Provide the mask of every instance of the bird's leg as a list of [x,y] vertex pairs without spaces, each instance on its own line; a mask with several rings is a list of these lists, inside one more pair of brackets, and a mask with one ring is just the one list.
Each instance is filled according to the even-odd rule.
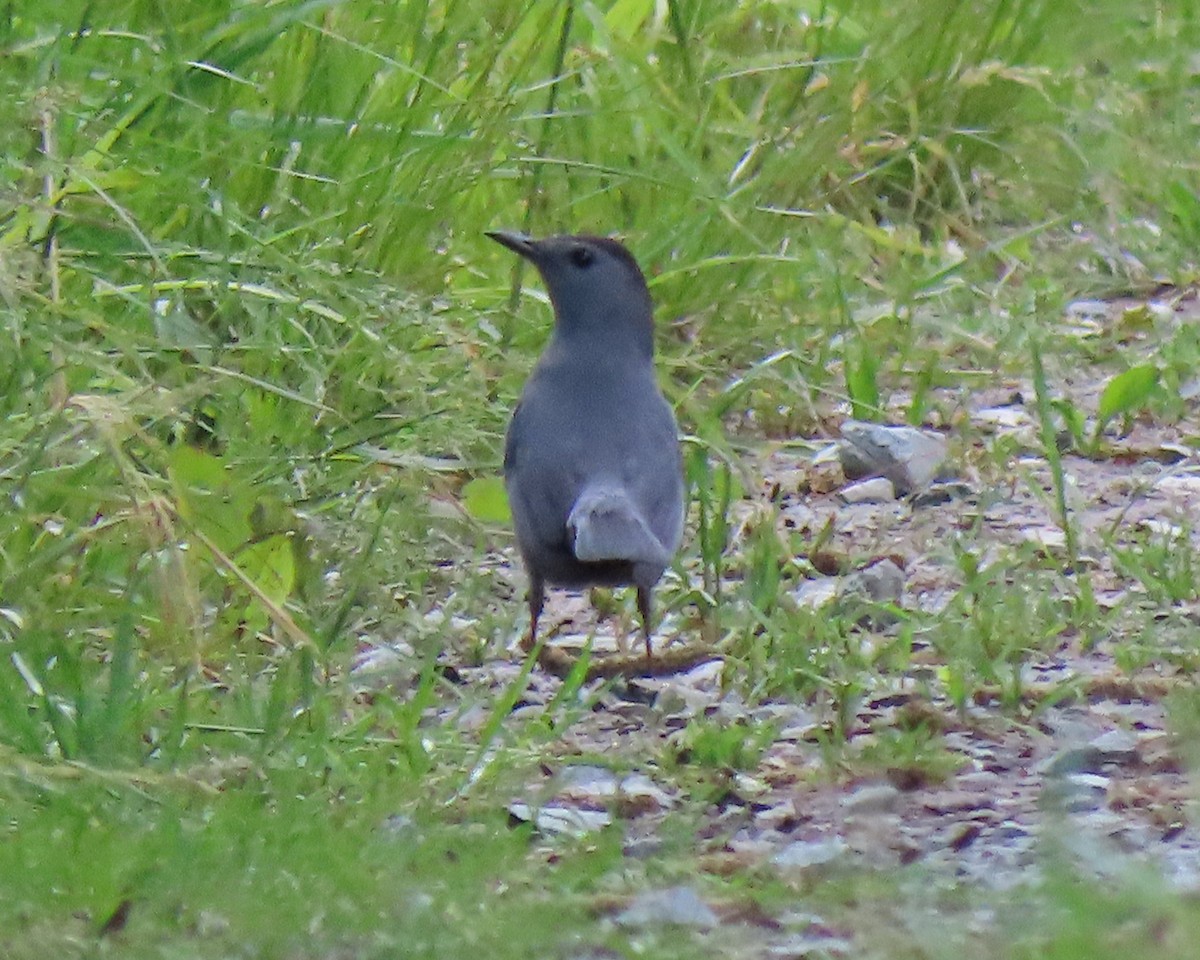
[[651,634],[652,602],[652,592],[650,588],[639,586],[637,590],[637,606],[641,617],[647,660],[652,659]]
[[540,578],[531,577],[527,598],[530,614],[530,625],[529,634],[524,649],[527,654],[536,648],[538,621],[543,608],[545,595],[544,583]]

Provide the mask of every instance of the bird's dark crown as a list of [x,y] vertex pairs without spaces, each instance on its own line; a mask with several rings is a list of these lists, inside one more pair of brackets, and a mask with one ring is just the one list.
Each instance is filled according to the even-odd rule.
[[579,235],[569,235],[547,238],[545,242],[560,241],[567,244],[574,243],[597,248],[606,252],[618,260],[623,262],[632,270],[640,275],[641,269],[635,258],[623,244],[615,238],[584,234]]

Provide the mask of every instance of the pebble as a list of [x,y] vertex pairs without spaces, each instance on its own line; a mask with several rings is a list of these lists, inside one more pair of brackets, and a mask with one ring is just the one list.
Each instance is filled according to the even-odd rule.
[[889,784],[871,784],[860,787],[842,799],[841,803],[846,812],[858,815],[894,812],[900,801],[901,793],[897,788]]
[[1106,759],[1104,753],[1091,744],[1083,744],[1060,750],[1041,765],[1041,770],[1047,777],[1059,777],[1079,773],[1098,773]]
[[1065,312],[1068,318],[1075,319],[1105,319],[1109,312],[1110,304],[1102,300],[1089,300],[1085,299],[1075,301],[1067,305]]
[[1124,729],[1112,729],[1096,737],[1088,744],[1088,748],[1096,752],[1102,762],[1109,762],[1117,764],[1124,764],[1134,761],[1137,757],[1139,738],[1134,734]]
[[775,866],[787,870],[803,870],[833,863],[846,857],[849,851],[848,845],[840,837],[828,840],[812,841],[793,841],[772,856],[771,861]]
[[611,815],[605,810],[591,810],[554,804],[548,805],[535,811],[528,803],[516,802],[509,805],[507,809],[510,817],[521,823],[532,822],[540,833],[549,836],[566,836],[581,837],[607,827],[612,821]]
[[1090,773],[1073,773],[1048,781],[1043,792],[1043,802],[1064,812],[1073,814],[1090,813],[1103,807],[1107,800],[1110,778]]
[[895,563],[889,559],[884,559],[865,568],[855,571],[843,578],[839,593],[842,598],[864,598],[876,603],[890,603],[899,601],[902,595],[906,578],[903,570]]
[[890,502],[896,500],[896,492],[892,481],[884,477],[875,477],[852,484],[842,489],[839,494],[845,502],[851,504],[885,502]]
[[669,925],[708,929],[718,926],[719,920],[713,911],[691,887],[680,886],[661,890],[647,891],[636,896],[627,908],[615,917],[617,924],[626,927],[650,927]]
[[967,483],[960,481],[946,481],[931,484],[928,488],[916,494],[911,501],[914,508],[919,508],[943,505],[958,499],[967,499],[974,495],[974,489]]
[[941,435],[905,426],[888,426],[851,420],[843,423],[841,428],[842,440],[839,446],[839,454],[846,475],[853,479],[874,476],[883,476],[891,481],[897,494],[906,495],[930,485],[948,454],[947,442]]

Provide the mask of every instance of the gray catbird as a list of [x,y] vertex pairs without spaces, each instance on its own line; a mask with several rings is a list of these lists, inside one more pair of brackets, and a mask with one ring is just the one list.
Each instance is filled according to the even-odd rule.
[[561,236],[538,240],[516,233],[496,230],[486,235],[534,263],[546,284],[555,313],[554,333],[524,388],[506,435],[504,471],[518,545],[529,575],[530,647],[534,644],[547,585],[576,589],[594,586],[636,586],[647,656],[651,657],[651,591],[681,543],[684,515],[684,487],[676,421],[658,386],[654,369],[652,304],[644,277],[632,255],[617,240],[588,236]]

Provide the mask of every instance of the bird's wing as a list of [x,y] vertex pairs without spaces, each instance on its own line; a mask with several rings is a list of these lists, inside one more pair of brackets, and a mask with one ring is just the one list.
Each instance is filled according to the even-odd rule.
[[627,423],[625,428],[639,454],[630,460],[622,475],[623,486],[655,538],[662,544],[669,558],[677,549],[682,538],[684,515],[684,488],[680,447],[677,427],[668,405],[656,392],[655,402],[643,404],[648,414],[635,423]]
[[575,458],[563,445],[567,437],[555,406],[546,402],[544,395],[531,384],[515,411],[506,436],[504,459],[504,475],[518,540],[526,552],[543,548],[568,548],[565,522],[580,485],[572,465]]

